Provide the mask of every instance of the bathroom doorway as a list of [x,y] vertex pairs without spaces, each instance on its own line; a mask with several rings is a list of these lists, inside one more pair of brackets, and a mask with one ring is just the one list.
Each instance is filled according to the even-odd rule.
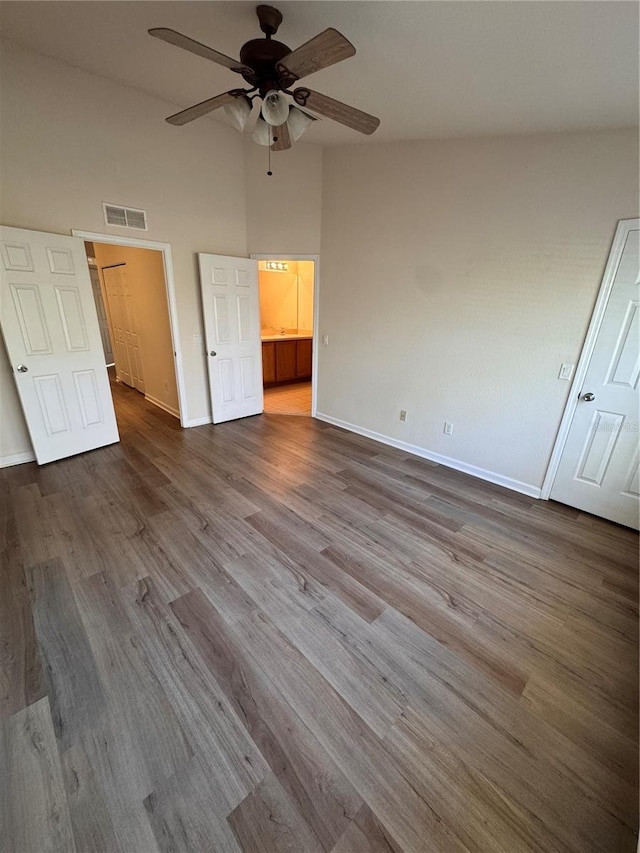
[[309,416],[315,415],[316,318],[317,288],[317,256],[258,256],[254,255],[258,260],[264,395],[264,412],[270,414]]

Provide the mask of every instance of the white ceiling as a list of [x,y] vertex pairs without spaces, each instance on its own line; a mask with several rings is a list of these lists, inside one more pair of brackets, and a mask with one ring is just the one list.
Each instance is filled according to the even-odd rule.
[[[370,139],[379,142],[424,138],[438,138],[591,129],[637,124],[639,76],[638,5],[633,2],[511,0],[507,2],[413,0],[409,2],[275,0],[285,19],[276,37],[293,49],[329,25],[335,27],[356,45],[357,56],[305,79],[306,85],[379,116],[383,124]],[[146,35],[149,27],[170,27],[235,57],[244,41],[261,36],[253,2],[199,2],[93,0],[89,2],[17,2],[0,3],[3,37],[33,50],[164,99],[172,112],[244,83],[237,74]],[[329,145],[363,142],[368,138],[327,120],[313,123],[304,140]]]

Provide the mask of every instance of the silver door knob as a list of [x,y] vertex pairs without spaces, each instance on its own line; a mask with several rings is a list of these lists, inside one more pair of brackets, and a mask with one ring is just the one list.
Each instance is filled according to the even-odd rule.
[[593,393],[589,392],[587,393],[586,393],[582,396],[582,400],[586,402],[590,402],[595,400],[595,396]]
[[215,357],[217,355],[216,351],[213,350],[209,352],[210,356]]
[[21,373],[25,373],[28,372],[28,368],[25,364],[21,364],[17,366],[16,370]]

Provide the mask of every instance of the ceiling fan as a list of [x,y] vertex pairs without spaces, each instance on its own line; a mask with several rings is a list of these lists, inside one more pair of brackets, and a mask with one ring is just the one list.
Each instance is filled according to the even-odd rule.
[[291,89],[295,82],[310,74],[353,56],[356,48],[334,28],[328,28],[295,50],[273,39],[282,21],[282,14],[271,5],[258,5],[256,11],[264,38],[252,39],[243,45],[238,61],[172,29],[156,28],[148,30],[150,35],[221,65],[241,75],[251,87],[233,89],[203,101],[168,117],[166,121],[174,125],[182,125],[223,107],[238,129],[244,130],[256,98],[262,99],[261,113],[251,137],[257,142],[276,150],[288,149],[315,118],[307,110],[338,122],[364,134],[372,134],[380,124],[379,119],[353,107],[303,86]]

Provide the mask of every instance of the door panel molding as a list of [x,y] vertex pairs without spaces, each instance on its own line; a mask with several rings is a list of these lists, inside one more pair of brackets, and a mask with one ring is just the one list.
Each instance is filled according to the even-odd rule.
[[629,233],[640,228],[640,218],[619,220],[614,236],[599,291],[581,353],[578,362],[552,452],[540,494],[541,499],[549,499],[567,441],[582,389],[605,315],[606,310]]

